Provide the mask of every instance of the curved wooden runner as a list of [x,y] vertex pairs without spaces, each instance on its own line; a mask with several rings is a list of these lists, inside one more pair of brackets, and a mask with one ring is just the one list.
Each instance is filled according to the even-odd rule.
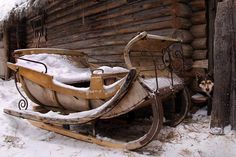
[[139,139],[127,142],[128,143],[122,142],[115,142],[102,139],[97,139],[96,137],[90,136],[85,135],[73,132],[69,130],[64,129],[61,127],[50,124],[46,124],[41,122],[30,121],[31,124],[42,129],[50,131],[66,136],[76,139],[91,143],[92,143],[107,147],[122,149],[133,150],[143,147],[152,141],[154,137],[158,134],[161,128],[162,124],[163,116],[162,105],[160,99],[156,94],[152,100],[153,120],[153,121],[152,125],[147,133],[141,137]]

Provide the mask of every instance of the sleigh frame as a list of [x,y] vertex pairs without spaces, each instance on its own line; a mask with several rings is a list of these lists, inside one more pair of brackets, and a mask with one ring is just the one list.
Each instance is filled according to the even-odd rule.
[[[53,76],[47,74],[47,65],[44,72],[40,72],[35,70],[12,63],[8,63],[8,67],[15,71],[16,77],[22,85],[25,93],[30,100],[38,105],[32,109],[27,109],[28,104],[26,98],[18,104],[19,109],[5,108],[4,113],[29,120],[31,124],[37,127],[77,139],[109,147],[133,150],[138,149],[146,145],[154,139],[159,132],[163,124],[163,102],[171,97],[172,103],[172,115],[169,121],[164,123],[173,126],[178,125],[184,118],[187,114],[190,103],[189,94],[187,89],[181,79],[176,75],[182,73],[184,69],[184,61],[180,41],[175,39],[153,35],[142,32],[129,41],[124,50],[124,57],[126,65],[129,71],[127,72],[109,74],[103,73],[93,73],[98,70],[98,66],[90,64],[87,60],[88,56],[82,52],[60,49],[51,49],[47,48],[39,49],[28,49],[16,50],[14,54],[18,59],[22,59],[21,56],[33,54],[39,54],[44,53],[62,55],[73,57],[79,62],[81,67],[91,69],[91,76],[89,79],[89,85],[86,89],[79,87],[69,87],[69,85],[56,81]],[[151,106],[152,110],[153,122],[148,132],[138,139],[127,142],[116,142],[97,139],[96,136],[79,134],[62,127],[66,125],[77,125],[89,123],[93,123],[99,120],[108,120],[125,114],[146,106]],[[174,111],[177,105],[174,98],[177,93],[181,99],[181,106],[177,112]],[[144,67],[142,63],[137,62],[137,58],[142,61],[142,57],[151,59],[149,65]],[[170,81],[164,87],[160,87],[162,83],[158,80]],[[154,88],[148,85],[147,81],[152,81],[152,86],[154,83]],[[107,85],[104,83],[114,80],[112,84]],[[47,111],[57,111],[53,114],[48,114]],[[177,82],[174,77],[178,78]],[[176,47],[174,44],[180,45]]]

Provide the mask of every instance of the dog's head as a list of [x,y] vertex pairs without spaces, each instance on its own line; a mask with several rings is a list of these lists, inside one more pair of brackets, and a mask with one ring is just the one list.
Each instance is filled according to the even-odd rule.
[[213,91],[214,83],[212,78],[208,76],[204,77],[199,78],[199,82],[198,80],[199,84],[198,82],[200,89],[201,87],[201,90],[209,96],[211,96],[211,92]]

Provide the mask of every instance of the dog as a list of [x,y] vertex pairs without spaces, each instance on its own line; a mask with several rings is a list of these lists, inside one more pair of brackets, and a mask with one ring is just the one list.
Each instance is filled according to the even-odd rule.
[[204,96],[208,97],[207,108],[207,115],[210,115],[211,114],[212,106],[213,88],[214,90],[214,81],[212,77],[211,78],[209,74],[208,74],[204,77],[202,77],[198,78],[198,84],[200,88],[201,91],[199,93],[203,94]]

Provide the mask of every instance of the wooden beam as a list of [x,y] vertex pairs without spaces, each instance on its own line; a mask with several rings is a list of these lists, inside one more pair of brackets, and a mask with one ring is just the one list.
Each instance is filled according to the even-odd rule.
[[[214,49],[214,89],[212,107],[211,123],[212,133],[219,134],[223,134],[223,128],[229,124],[230,108],[230,102],[229,98],[230,94],[231,76],[232,60],[232,37],[232,12],[230,4],[231,0],[226,1],[218,2],[215,22],[215,26]],[[214,132],[214,128],[218,128],[219,132]]]
[[232,43],[232,66],[231,83],[230,101],[231,107],[231,113],[230,122],[233,130],[236,130],[236,1],[234,0],[232,0],[232,16],[233,24]]
[[208,60],[199,60],[194,62],[192,67],[195,68],[202,68],[207,69],[208,67]]

